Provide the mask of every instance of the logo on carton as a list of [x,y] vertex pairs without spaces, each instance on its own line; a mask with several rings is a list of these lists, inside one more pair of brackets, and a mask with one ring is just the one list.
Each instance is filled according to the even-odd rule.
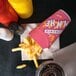
[[68,25],[68,21],[64,21],[52,20],[47,20],[49,21],[45,21],[43,27],[44,25],[45,30],[44,28],[44,33],[49,34],[47,35],[52,34],[61,34],[61,33],[66,26]]

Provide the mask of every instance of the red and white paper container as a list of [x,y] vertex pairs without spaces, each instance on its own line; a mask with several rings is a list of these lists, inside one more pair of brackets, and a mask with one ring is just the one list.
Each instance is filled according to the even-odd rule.
[[29,33],[29,36],[35,40],[42,48],[49,48],[60,35],[64,30],[69,23],[71,22],[71,18],[70,17],[64,10],[61,9],[59,10],[52,15],[44,21],[37,26],[39,27],[37,27]]

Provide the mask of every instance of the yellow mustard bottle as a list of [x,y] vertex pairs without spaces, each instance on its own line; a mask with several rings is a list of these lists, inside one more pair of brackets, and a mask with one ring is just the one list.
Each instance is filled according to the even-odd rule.
[[10,4],[21,18],[25,19],[30,17],[32,15],[33,11],[33,5],[32,0],[8,0],[8,1]]

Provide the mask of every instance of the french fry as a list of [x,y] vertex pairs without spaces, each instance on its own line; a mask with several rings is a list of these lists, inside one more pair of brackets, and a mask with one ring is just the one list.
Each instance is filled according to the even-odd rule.
[[30,44],[27,38],[25,38],[24,41],[25,44],[30,45]]
[[26,67],[28,65],[25,64],[20,65],[16,66],[16,69],[22,69]]
[[36,56],[33,56],[33,60],[36,67],[37,68],[38,68],[38,64]]
[[23,49],[21,48],[14,48],[13,47],[12,52],[21,51]]
[[[29,60],[33,60],[36,67],[37,69],[38,67],[38,62],[37,61],[38,55],[39,57],[42,51],[42,49],[32,38],[28,37],[29,38],[25,38],[23,43],[20,43],[18,48],[16,48],[12,49],[12,52],[20,51],[24,51],[27,55],[29,58]],[[17,68],[20,68],[24,66],[22,66],[17,66]]]

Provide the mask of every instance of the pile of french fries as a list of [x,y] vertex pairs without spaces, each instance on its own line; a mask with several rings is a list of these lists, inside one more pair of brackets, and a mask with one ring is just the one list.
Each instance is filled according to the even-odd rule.
[[25,38],[23,42],[19,44],[19,47],[18,48],[14,48],[13,47],[12,52],[20,51],[24,51],[27,55],[29,58],[29,60],[33,60],[36,67],[37,68],[38,68],[38,64],[37,60],[40,55],[42,51],[42,49],[32,38],[28,37],[26,38]]

